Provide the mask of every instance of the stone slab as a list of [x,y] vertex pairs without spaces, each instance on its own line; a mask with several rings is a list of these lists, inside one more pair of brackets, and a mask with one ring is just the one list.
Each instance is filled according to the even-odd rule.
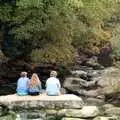
[[13,95],[1,96],[0,97],[0,104],[5,105],[10,109],[14,109],[19,110],[20,108],[23,109],[23,108],[26,109],[32,109],[30,108],[38,109],[45,108],[54,109],[71,108],[71,109],[78,108],[82,108],[84,103],[83,104],[83,100],[79,97],[75,95],[71,94],[66,94],[58,96],[48,96],[44,94],[42,94],[38,96],[19,96],[15,94],[11,94]]

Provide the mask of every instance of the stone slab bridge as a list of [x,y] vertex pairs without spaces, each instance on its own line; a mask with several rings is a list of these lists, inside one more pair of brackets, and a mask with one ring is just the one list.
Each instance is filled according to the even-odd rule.
[[112,119],[116,120],[120,120],[119,118],[111,118],[111,116],[109,117],[100,116],[100,111],[98,107],[96,106],[85,106],[83,100],[79,97],[75,95],[71,94],[66,94],[58,96],[48,96],[44,94],[42,94],[38,96],[19,96],[15,94],[12,95],[0,96],[0,120],[89,120],[87,119],[94,120],[112,120]]
[[83,104],[83,102],[81,98],[77,96],[72,94],[68,94],[57,96],[49,96],[42,94],[44,95],[34,96],[19,96],[15,94],[11,95],[3,96],[0,97],[0,103],[8,107],[10,110],[23,108],[24,109],[37,109],[46,108],[50,109],[63,108],[72,108],[70,109],[78,108],[82,108]]

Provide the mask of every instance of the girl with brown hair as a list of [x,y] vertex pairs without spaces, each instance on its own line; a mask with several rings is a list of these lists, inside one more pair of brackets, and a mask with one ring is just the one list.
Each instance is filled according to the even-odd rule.
[[28,88],[29,93],[28,91],[29,95],[39,95],[40,91],[42,90],[41,86],[41,82],[37,74],[35,73],[34,72],[29,83],[29,90]]

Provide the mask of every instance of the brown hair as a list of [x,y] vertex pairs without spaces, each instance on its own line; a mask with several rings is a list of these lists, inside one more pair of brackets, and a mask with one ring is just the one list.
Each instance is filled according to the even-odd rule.
[[35,73],[34,72],[29,83],[29,87],[32,87],[38,84],[41,84],[41,82],[37,74]]

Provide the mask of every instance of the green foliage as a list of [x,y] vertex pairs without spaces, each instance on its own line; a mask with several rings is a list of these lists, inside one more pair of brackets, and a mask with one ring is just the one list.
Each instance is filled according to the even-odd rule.
[[[10,54],[15,57],[21,55],[30,56],[33,62],[39,62],[62,63],[67,64],[73,62],[76,49],[80,48],[89,50],[95,53],[96,51],[99,52],[100,47],[104,46],[104,41],[111,39],[112,35],[111,31],[105,29],[104,25],[104,21],[110,19],[115,13],[119,11],[120,4],[120,0],[53,0],[17,0],[15,7],[10,4],[6,3],[0,5],[0,17],[1,25],[5,25],[7,29],[7,35],[12,36],[10,40],[12,44],[8,45],[11,47],[6,48],[7,54]],[[24,46],[23,43],[27,43]]]
[[111,40],[111,41],[113,48],[113,56],[115,56],[115,58],[120,58],[120,25],[117,23],[116,27],[113,29],[113,36]]
[[[104,22],[105,20],[109,20],[114,13],[117,12],[120,5],[119,1],[115,1],[107,0],[108,1],[102,0],[75,0],[79,2],[76,3],[76,9],[74,4],[74,11],[77,16],[76,24],[77,23],[78,23],[77,26],[74,31],[75,32],[73,38],[73,45],[78,48],[87,49],[92,52],[95,53],[97,49],[98,54],[99,53],[99,49],[104,46],[105,41],[107,41],[112,37],[111,32],[111,31],[105,29],[104,26]],[[77,7],[80,6],[82,7]],[[82,1],[82,5],[81,3]],[[78,5],[79,4],[81,5]]]
[[17,3],[17,7],[13,14],[12,19],[11,25],[16,26],[9,31],[9,34],[14,35],[15,39],[18,40],[31,40],[32,42],[33,51],[30,56],[34,63],[35,62],[50,62],[55,63],[53,62],[62,63],[69,63],[73,62],[74,54],[74,50],[71,44],[72,40],[71,35],[72,37],[73,31],[73,27],[74,19],[71,19],[71,17],[74,18],[74,14],[72,14],[72,10],[70,10],[69,6],[62,0],[56,1],[58,0],[53,1],[45,0],[36,0],[33,5],[33,0],[28,1],[26,0],[21,0]]
[[18,6],[22,8],[34,7],[38,7],[39,8],[42,4],[42,0],[20,0],[17,2],[17,6]]
[[58,64],[60,63],[64,64],[68,64],[73,62],[74,50],[71,46],[70,49],[67,45],[65,46],[66,45],[60,46],[62,45],[56,45],[52,44],[54,45],[47,45],[43,47],[45,48],[41,49],[37,49],[33,50],[32,54],[31,55],[32,60],[37,63],[41,62],[46,63],[50,63],[48,62],[52,63],[56,63]]
[[0,4],[0,21],[4,23],[10,21],[11,19],[10,11],[11,13],[12,11],[12,7],[10,5],[6,4],[4,5]]

